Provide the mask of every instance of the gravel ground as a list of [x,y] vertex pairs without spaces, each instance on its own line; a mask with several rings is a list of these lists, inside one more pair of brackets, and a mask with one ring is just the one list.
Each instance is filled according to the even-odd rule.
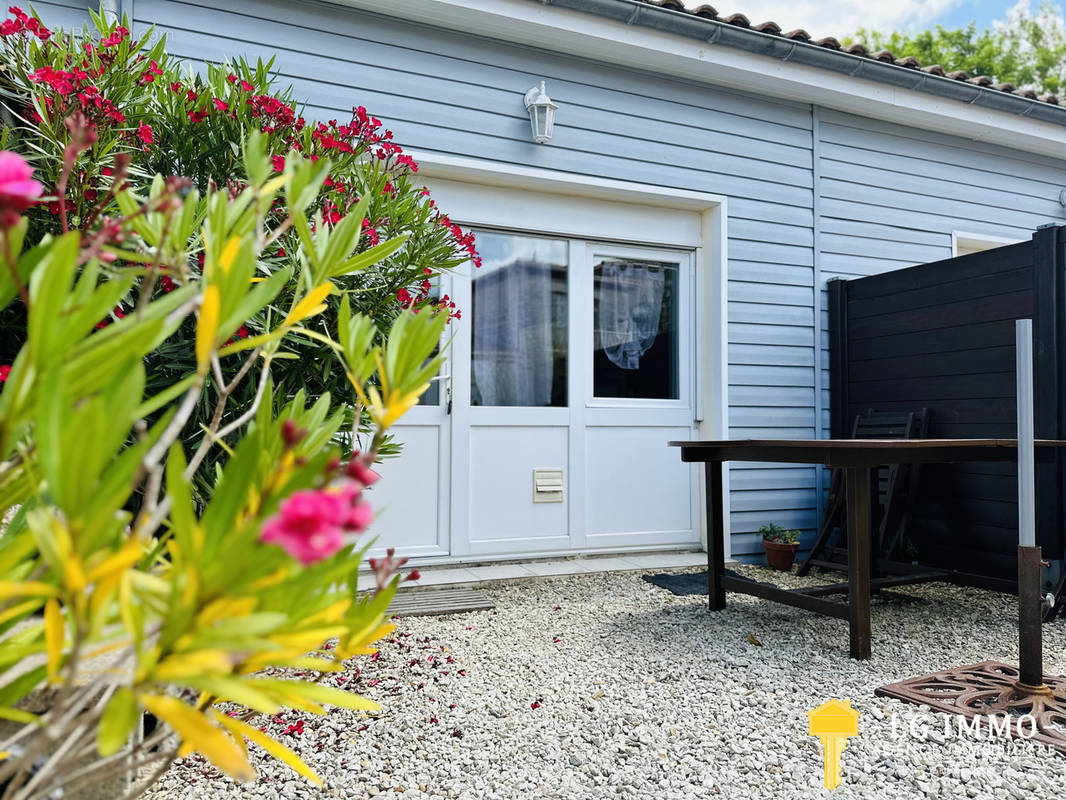
[[[1039,745],[956,734],[943,738],[943,716],[872,695],[879,685],[930,671],[991,658],[1017,662],[1013,597],[937,584],[903,587],[891,599],[874,601],[874,659],[864,663],[848,659],[846,623],[731,593],[726,612],[708,614],[703,597],[677,597],[642,581],[637,573],[605,573],[499,585],[486,590],[498,605],[496,611],[432,618],[406,618],[375,661],[360,658],[338,681],[382,702],[385,711],[374,719],[335,709],[326,718],[291,712],[263,723],[324,777],[326,788],[318,790],[266,759],[259,760],[259,780],[239,787],[194,757],[174,766],[150,796],[157,798],[463,798],[657,798],[824,798],[820,744],[807,734],[807,711],[830,697],[849,700],[861,711],[859,736],[849,741],[842,759],[844,781],[834,798],[1061,798],[1066,790],[1066,760]],[[1044,626],[1048,673],[1066,674],[1066,623]],[[741,567],[751,578],[772,578],[764,568]],[[778,583],[812,582],[773,574]],[[913,719],[918,736],[907,733]]]

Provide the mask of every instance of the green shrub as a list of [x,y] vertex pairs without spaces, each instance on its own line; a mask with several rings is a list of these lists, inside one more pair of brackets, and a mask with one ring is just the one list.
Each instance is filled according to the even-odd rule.
[[[240,147],[245,135],[258,130],[275,172],[296,152],[318,162],[323,173],[315,196],[302,208],[290,208],[285,197],[263,212],[264,242],[255,270],[261,278],[284,272],[292,277],[280,290],[279,302],[286,303],[310,288],[305,280],[317,257],[310,241],[300,238],[291,220],[304,218],[312,230],[339,227],[349,217],[359,218],[358,268],[331,276],[338,290],[325,299],[327,307],[311,329],[289,337],[270,371],[276,395],[289,399],[302,390],[312,397],[330,395],[348,416],[357,399],[343,374],[332,367],[331,345],[322,334],[335,325],[342,297],[373,320],[384,335],[404,308],[440,307],[459,317],[452,300],[435,296],[436,277],[469,259],[479,263],[472,238],[441,212],[417,180],[417,164],[396,144],[392,133],[360,106],[347,123],[306,121],[290,89],[278,90],[270,62],[210,65],[199,75],[165,52],[165,38],[148,34],[132,41],[127,20],[110,24],[97,14],[94,31],[51,31],[46,41],[23,30],[0,37],[0,94],[9,112],[3,145],[23,154],[36,167],[49,197],[30,213],[29,242],[70,228],[90,232],[117,210],[106,194],[116,169],[124,170],[132,186],[143,194],[156,174],[185,176],[202,194],[214,185],[237,196],[245,185],[240,174]],[[164,346],[146,356],[148,388],[167,387],[193,370],[192,326],[187,324]],[[235,375],[226,361],[219,374],[208,376],[202,400],[182,433],[185,441],[198,443],[223,386]],[[180,262],[163,261],[153,291],[162,295],[197,278],[205,253],[193,250]],[[17,305],[0,316],[0,363],[8,363],[25,339],[25,316]],[[61,160],[73,137],[67,121],[74,112],[83,114],[96,135],[64,180]],[[232,335],[239,338],[263,335],[268,321],[259,314],[247,317]],[[214,455],[196,473],[200,499],[208,496],[216,478]],[[227,400],[239,409],[250,404],[255,387],[242,387]],[[130,312],[129,300],[122,297],[101,321],[104,325]],[[351,419],[346,418],[342,436],[350,448]],[[386,440],[380,452],[396,452]]]

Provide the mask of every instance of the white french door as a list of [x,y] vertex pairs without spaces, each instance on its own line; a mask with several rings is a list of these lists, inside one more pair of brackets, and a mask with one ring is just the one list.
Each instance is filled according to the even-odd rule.
[[481,558],[674,546],[699,543],[697,471],[665,443],[695,436],[695,265],[692,251],[479,229],[477,239],[483,267],[462,266],[442,286],[463,311],[463,319],[449,325],[446,373],[394,431],[405,456],[382,463],[383,481],[374,488],[379,548],[391,546],[407,557]]
[[694,427],[694,282],[692,253],[510,232],[477,231],[484,266],[459,272],[453,284],[456,301],[470,312],[452,345],[450,548],[452,556],[490,556],[673,545],[698,542],[695,471],[666,446],[668,440],[690,438]]

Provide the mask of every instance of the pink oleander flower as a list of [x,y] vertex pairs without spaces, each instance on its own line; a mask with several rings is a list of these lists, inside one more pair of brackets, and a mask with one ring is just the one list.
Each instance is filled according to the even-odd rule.
[[43,185],[32,178],[33,170],[21,155],[9,151],[0,151],[0,226],[7,228],[17,223],[19,216],[33,203],[43,194]]
[[282,503],[277,514],[264,523],[260,536],[261,541],[280,545],[288,554],[306,566],[327,558],[342,548],[345,543],[344,524],[347,520],[350,504],[339,493],[326,490],[305,490],[293,494]]
[[334,489],[306,490],[294,493],[282,503],[277,514],[264,523],[260,536],[261,541],[281,546],[288,554],[306,566],[330,557],[344,546],[350,533],[359,534],[366,530],[372,519],[372,510],[369,503],[362,499],[361,487],[352,481]]

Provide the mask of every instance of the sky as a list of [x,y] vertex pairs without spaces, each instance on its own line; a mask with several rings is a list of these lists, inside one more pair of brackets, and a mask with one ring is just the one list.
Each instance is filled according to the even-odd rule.
[[[898,29],[918,30],[940,24],[950,28],[961,27],[974,20],[980,28],[989,27],[994,20],[1005,18],[1008,9],[1016,5],[1016,0],[718,0],[712,3],[721,15],[740,12],[756,23],[771,19],[781,25],[786,31],[797,27],[804,28],[816,38],[827,36],[843,37],[862,27],[885,31]],[[699,4],[698,0],[685,0],[690,9]],[[1039,4],[1039,0],[1033,0],[1033,9]]]

